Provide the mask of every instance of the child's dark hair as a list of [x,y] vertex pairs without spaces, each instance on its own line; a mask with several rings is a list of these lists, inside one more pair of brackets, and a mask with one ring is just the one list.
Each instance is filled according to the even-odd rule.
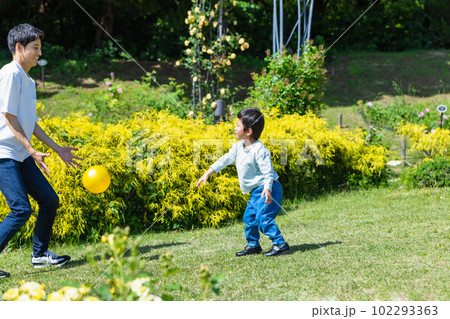
[[9,32],[7,39],[8,45],[10,51],[14,56],[15,52],[15,47],[18,42],[25,47],[29,43],[38,39],[43,39],[44,35],[43,31],[29,24],[21,24],[12,28]]
[[252,129],[252,133],[251,137],[258,140],[264,128],[264,115],[256,108],[251,107],[240,110],[237,117],[241,120],[245,130]]

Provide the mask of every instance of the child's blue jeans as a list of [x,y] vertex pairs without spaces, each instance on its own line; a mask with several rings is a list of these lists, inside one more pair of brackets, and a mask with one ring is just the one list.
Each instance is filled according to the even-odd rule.
[[243,219],[245,226],[245,233],[247,242],[249,247],[259,247],[259,243],[260,235],[259,231],[268,236],[272,240],[273,244],[279,246],[283,245],[285,241],[275,222],[275,219],[281,209],[281,204],[283,196],[283,193],[281,185],[278,181],[274,181],[272,188],[272,201],[269,205],[265,204],[266,197],[260,197],[265,186],[261,186],[253,190],[247,204]]
[[29,193],[37,202],[39,206],[39,212],[37,216],[33,237],[33,255],[38,256],[47,250],[57,209],[59,205],[59,198],[45,177],[36,165],[32,157],[28,157],[22,163],[11,159],[0,159],[0,190],[5,197],[8,205],[11,210],[10,214],[3,219],[0,224],[0,252],[4,249],[8,242],[14,235],[25,223],[29,218],[32,212],[28,196]]

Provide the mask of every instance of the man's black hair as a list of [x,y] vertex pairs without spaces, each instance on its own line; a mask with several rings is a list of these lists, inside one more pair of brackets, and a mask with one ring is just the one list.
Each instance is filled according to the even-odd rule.
[[252,133],[251,137],[258,140],[263,130],[264,126],[264,115],[256,108],[251,107],[240,110],[237,116],[241,120],[245,130],[252,129]]
[[44,35],[43,31],[29,24],[21,24],[16,26],[10,30],[7,38],[9,50],[14,56],[15,52],[15,47],[18,42],[25,47],[29,43],[34,41],[38,39],[43,39]]

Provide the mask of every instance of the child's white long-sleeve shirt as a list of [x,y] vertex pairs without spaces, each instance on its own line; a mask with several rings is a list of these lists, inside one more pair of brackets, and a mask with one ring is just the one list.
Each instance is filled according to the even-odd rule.
[[233,145],[229,152],[224,155],[209,167],[217,173],[224,168],[232,164],[236,164],[238,175],[239,183],[243,194],[249,193],[254,189],[264,184],[264,188],[272,191],[272,187],[273,181],[278,179],[278,175],[273,168],[272,164],[270,151],[259,141],[256,141],[249,149],[245,150],[243,141],[239,141]]

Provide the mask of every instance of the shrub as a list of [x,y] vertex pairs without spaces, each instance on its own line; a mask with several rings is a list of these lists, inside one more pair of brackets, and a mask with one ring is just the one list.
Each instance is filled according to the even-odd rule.
[[423,152],[431,157],[438,156],[448,156],[450,149],[450,129],[442,129],[438,128],[434,129],[429,132],[425,129],[428,128],[423,124],[419,125],[417,124],[407,123],[403,124],[396,128],[397,134],[404,136],[409,136],[411,143],[411,148]]
[[[164,111],[156,112],[139,112],[131,119],[115,124],[91,123],[88,117],[72,116],[68,118],[43,118],[40,124],[58,144],[78,147],[77,155],[83,159],[82,168],[77,170],[67,168],[61,160],[54,155],[47,158],[46,162],[52,173],[50,181],[60,197],[61,205],[55,222],[53,236],[57,240],[78,240],[82,238],[98,238],[100,233],[109,232],[116,226],[129,225],[134,232],[150,228],[154,230],[185,229],[202,226],[217,227],[242,215],[248,196],[241,193],[235,168],[230,166],[210,180],[208,187],[194,188],[195,182],[210,165],[232,146],[235,141],[233,129],[235,123],[223,123],[213,126],[189,119],[181,119]],[[347,185],[356,186],[380,183],[383,179],[387,150],[381,146],[366,144],[364,131],[329,130],[325,121],[310,113],[304,116],[297,115],[287,115],[280,119],[277,110],[266,114],[266,125],[262,139],[272,153],[274,166],[279,175],[287,197],[305,197]],[[94,165],[103,165],[109,172],[112,180],[109,189],[98,195],[87,192],[81,184],[81,176],[86,169]],[[31,240],[35,219],[34,213],[19,236],[23,239]],[[0,200],[0,219],[10,212],[3,197]],[[38,151],[49,151],[41,142],[32,142]],[[36,212],[36,202],[31,202]]]
[[415,167],[413,168],[407,167],[402,173],[400,179],[405,185],[415,187],[445,187],[450,186],[450,159],[442,157],[436,157],[431,159],[426,159]]
[[282,114],[305,114],[310,111],[317,114],[325,107],[321,102],[323,97],[324,86],[326,82],[326,69],[323,68],[324,63],[323,48],[308,45],[304,47],[302,55],[299,58],[296,54],[290,55],[283,51],[280,55],[270,56],[266,56],[267,69],[263,69],[262,74],[253,74],[254,86],[250,93],[251,98],[256,102],[259,108],[266,110],[276,106]]

